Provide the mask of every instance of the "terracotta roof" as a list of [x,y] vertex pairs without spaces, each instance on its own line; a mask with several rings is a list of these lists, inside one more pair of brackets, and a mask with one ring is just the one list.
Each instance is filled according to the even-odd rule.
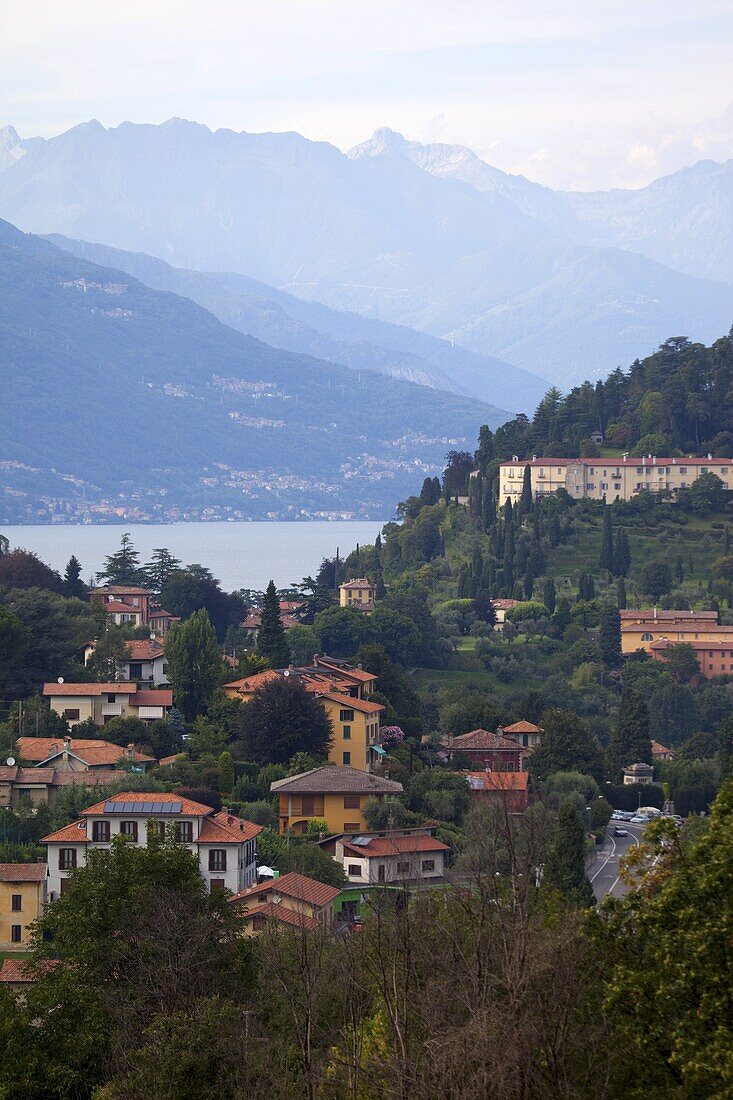
[[658,632],[666,630],[682,630],[690,632],[697,630],[703,630],[707,633],[715,633],[729,635],[733,635],[733,626],[721,625],[706,619],[690,620],[656,620],[650,619],[641,623],[630,622],[622,623],[621,628],[622,633],[633,633],[648,632],[654,629]]
[[159,766],[163,767],[172,765],[179,760],[188,760],[188,754],[184,752],[180,752],[161,758],[158,762]]
[[[180,816],[188,816],[203,817],[213,813],[212,807],[203,804],[186,798],[175,792],[118,792],[110,799],[106,799],[93,805],[82,811],[83,816],[95,816],[104,813],[104,808],[108,801],[137,803],[164,802],[175,802],[181,805]],[[135,813],[134,809],[126,813]]]
[[0,864],[0,881],[5,882],[41,882],[45,881],[47,868],[45,863],[31,863],[9,864]]
[[278,678],[278,673],[273,670],[267,670],[248,677],[242,678],[228,683],[224,685],[226,688],[235,689],[243,693],[248,693],[253,691],[274,679]]
[[[30,983],[35,981],[34,971],[26,959],[16,958],[5,958],[0,969],[0,982],[13,984]],[[59,965],[58,960],[47,959],[49,960],[41,960],[36,964],[42,972],[46,972]]]
[[384,706],[370,701],[347,696],[334,692],[327,692],[322,697],[338,703],[344,708],[348,708],[368,714],[377,714],[384,710]]
[[344,583],[340,585],[340,589],[363,588],[376,588],[376,585],[367,578],[356,578]]
[[521,720],[509,726],[500,727],[504,733],[542,733],[543,729],[525,720]]
[[507,610],[518,605],[520,601],[508,598],[495,598],[490,601],[491,606],[496,610]]
[[300,913],[272,902],[266,902],[252,909],[243,911],[239,914],[242,920],[251,920],[257,918],[263,918],[291,926],[311,931],[317,930],[319,926],[317,919],[306,914]]
[[18,752],[22,759],[43,762],[54,759],[66,750],[78,759],[92,767],[106,764],[113,765],[125,759],[140,763],[154,763],[156,758],[133,749],[132,755],[127,756],[128,750],[119,745],[103,740],[96,739],[70,738],[65,745],[63,738],[22,737],[15,740]]
[[57,830],[53,833],[41,838],[40,843],[46,843],[67,842],[76,844],[79,843],[87,843],[87,835],[84,821],[79,820]]
[[651,745],[652,755],[672,754],[672,750],[666,747],[660,743],[655,740],[651,740]]
[[15,766],[10,767],[6,766],[0,767],[0,781],[5,782],[25,783],[34,784],[45,784],[52,783],[54,779],[54,768],[42,768],[38,767],[32,768]]
[[369,857],[383,857],[414,852],[443,851],[449,851],[449,846],[430,836],[375,837],[370,840],[368,845],[356,845],[344,840],[344,849],[355,855],[365,855]]
[[697,652],[703,652],[707,650],[715,651],[733,649],[733,628],[729,628],[728,636],[725,639],[715,640],[686,639],[683,641],[672,640],[662,637],[651,643],[650,648],[653,651],[660,651],[680,645],[686,645],[690,646]]
[[443,745],[450,749],[459,751],[474,750],[503,750],[517,752],[520,747],[514,742],[496,733],[481,729],[477,729],[463,735],[444,740]]
[[506,791],[528,791],[528,772],[524,771],[515,772],[483,771],[465,773],[467,781],[473,790]]
[[171,689],[139,689],[130,704],[135,707],[152,706],[172,707],[173,703],[173,693]]
[[373,794],[402,792],[403,788],[401,783],[383,778],[348,766],[327,765],[295,776],[275,781],[270,786],[271,792],[296,793],[356,793]]
[[82,697],[99,696],[110,693],[119,694],[135,694],[137,690],[137,684],[128,682],[94,683],[53,683],[44,683],[42,694],[49,697],[72,696]]
[[248,888],[230,898],[230,902],[241,902],[264,894],[275,893],[321,908],[335,899],[341,893],[340,889],[324,884],[295,872],[289,872],[277,878]]
[[621,620],[635,621],[640,620],[647,621],[647,619],[668,621],[673,620],[685,621],[697,619],[718,622],[718,612],[711,610],[665,610],[652,608],[636,609],[622,609],[619,613]]
[[165,639],[153,641],[146,639],[140,640],[131,640],[126,643],[125,650],[125,658],[129,661],[148,661],[164,657]]
[[158,607],[151,607],[149,610],[149,619],[151,620],[157,618],[167,618],[180,620],[180,617],[174,615],[165,609]]
[[143,595],[152,596],[152,591],[141,587],[123,585],[116,585],[112,584],[101,587],[98,587],[91,590],[91,595],[104,594],[131,595]]
[[[63,771],[59,769],[47,769],[53,773],[53,778],[50,782],[54,786],[81,785],[90,786],[117,783],[127,774],[118,770],[99,768],[87,771]],[[35,769],[39,771],[44,769]]]
[[257,836],[263,831],[263,827],[239,817],[220,811],[203,820],[197,843],[241,844]]

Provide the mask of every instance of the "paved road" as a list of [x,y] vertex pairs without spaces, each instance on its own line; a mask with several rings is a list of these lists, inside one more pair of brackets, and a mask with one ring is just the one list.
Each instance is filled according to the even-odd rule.
[[618,822],[628,833],[628,837],[613,837],[613,830],[615,823],[611,822],[608,827],[603,845],[597,848],[594,859],[590,860],[586,867],[588,876],[592,884],[596,898],[600,901],[608,895],[619,898],[624,897],[628,888],[619,880],[619,858],[625,855],[630,846],[638,844],[644,827],[640,825],[632,825],[626,822]]

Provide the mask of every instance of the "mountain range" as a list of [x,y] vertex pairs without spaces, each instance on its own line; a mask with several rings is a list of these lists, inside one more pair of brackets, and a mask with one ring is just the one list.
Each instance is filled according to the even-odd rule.
[[[733,163],[701,162],[641,189],[589,194],[556,192],[494,168],[461,146],[420,145],[384,129],[346,155],[328,143],[310,141],[295,133],[248,135],[174,119],[159,126],[125,123],[110,130],[90,121],[54,138],[23,140],[9,127],[0,132],[0,215],[27,231],[58,234],[156,258],[176,268],[216,276],[216,286],[199,284],[196,290],[228,324],[242,310],[241,326],[258,324],[258,334],[273,344],[282,316],[269,329],[251,300],[277,304],[289,319],[330,338],[319,353],[352,366],[370,365],[436,385],[483,395],[506,370],[496,358],[562,388],[627,363],[675,334],[708,341],[731,328],[733,311]],[[296,315],[295,298],[404,329],[361,329],[354,317]],[[405,327],[453,346],[453,356],[404,332]],[[514,411],[530,398],[518,389],[516,401],[494,398]],[[236,282],[235,275],[266,285],[264,289]],[[384,350],[417,357],[401,363]],[[477,357],[462,362],[456,347]]]
[[472,447],[480,423],[498,424],[507,418],[507,411],[470,398],[269,346],[224,324],[187,297],[150,288],[123,271],[91,263],[0,220],[0,372],[3,400],[0,404],[0,521],[13,522],[70,517],[166,519],[185,518],[298,518],[323,512],[379,517],[391,514],[396,501],[414,491],[416,477],[440,470],[448,449]]

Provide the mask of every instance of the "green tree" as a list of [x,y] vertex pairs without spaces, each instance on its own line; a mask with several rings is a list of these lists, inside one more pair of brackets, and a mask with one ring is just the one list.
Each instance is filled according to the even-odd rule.
[[543,882],[556,889],[566,897],[571,904],[581,907],[590,907],[594,902],[593,890],[585,872],[585,827],[583,816],[573,801],[569,799],[560,806],[556,834],[545,865]]
[[260,764],[287,763],[295,753],[305,752],[318,757],[326,757],[333,733],[322,703],[295,678],[280,676],[266,683],[255,691],[250,701],[244,704],[244,745],[245,757]]
[[590,602],[595,599],[595,585],[592,575],[585,573],[580,573],[578,583],[578,600],[586,602]]
[[662,651],[661,656],[668,671],[677,683],[689,683],[699,678],[700,674],[700,667],[694,647],[688,643],[677,643],[666,646]]
[[121,585],[140,585],[144,580],[144,573],[140,566],[140,554],[135,550],[129,533],[124,533],[121,538],[120,549],[105,559],[104,569],[97,574],[97,579],[108,584]]
[[373,641],[373,632],[370,621],[371,617],[354,608],[333,606],[317,615],[314,621],[314,629],[319,639],[321,651],[339,657],[350,659],[359,647]]
[[155,593],[161,593],[173,574],[180,570],[182,564],[180,560],[173,556],[167,548],[157,548],[152,551],[151,561],[143,568],[147,582]]
[[617,667],[621,662],[621,621],[618,607],[608,604],[604,604],[600,611],[599,642],[605,664],[611,667]]
[[626,609],[627,605],[627,598],[625,584],[623,576],[620,576],[617,583],[617,605],[619,609]]
[[81,579],[81,564],[76,556],[72,555],[66,565],[63,582],[63,596],[85,600],[88,594],[88,588]]
[[246,613],[247,604],[240,594],[222,592],[218,581],[208,569],[198,564],[192,564],[183,569],[170,573],[161,593],[161,602],[165,608],[173,614],[185,619],[198,610],[205,609],[214,627],[218,639],[223,642],[231,626],[238,627]]
[[117,678],[118,668],[125,659],[127,643],[123,629],[112,625],[98,640],[86,666],[89,674],[96,680],[102,682],[114,682]]
[[601,543],[599,565],[602,570],[613,571],[614,559],[613,533],[611,519],[611,510],[608,505],[604,504],[601,537]]
[[547,608],[550,615],[554,614],[556,606],[556,587],[554,577],[547,577],[543,586],[543,594],[542,601]]
[[614,541],[612,565],[612,571],[615,576],[622,578],[627,575],[631,564],[631,557],[628,536],[624,528],[617,528]]
[[220,754],[218,765],[218,785],[220,793],[224,795],[230,795],[234,787],[235,775],[234,762],[230,752],[225,751]]
[[532,494],[531,467],[528,463],[524,468],[522,491],[520,499],[520,510],[521,514],[526,515],[531,511],[532,505]]
[[62,590],[62,581],[58,574],[38,558],[35,553],[19,549],[14,550],[0,557],[0,588],[17,589],[42,588],[59,594]]
[[577,772],[593,776],[598,782],[604,777],[603,755],[596,736],[585,722],[572,712],[552,707],[543,713],[539,723],[543,731],[541,745],[530,755],[530,769],[542,781],[556,772]]
[[187,721],[191,721],[207,708],[221,682],[221,656],[214,629],[207,611],[202,609],[193,613],[189,619],[182,623],[173,625],[166,638],[166,655],[169,679],[173,687],[176,704]]
[[639,762],[652,763],[651,746],[649,731],[649,709],[642,696],[629,688],[623,688],[618,719],[609,744],[609,755],[613,769],[618,772],[626,765]]
[[259,655],[268,661],[272,668],[283,668],[288,666],[290,662],[290,652],[281,618],[279,600],[274,581],[270,580],[266,590],[261,610],[261,624],[258,631],[257,644],[257,650]]
[[673,579],[669,565],[665,562],[658,562],[652,561],[645,564],[641,572],[640,583],[642,590],[651,598],[654,603],[658,602],[661,596],[670,592],[673,584]]

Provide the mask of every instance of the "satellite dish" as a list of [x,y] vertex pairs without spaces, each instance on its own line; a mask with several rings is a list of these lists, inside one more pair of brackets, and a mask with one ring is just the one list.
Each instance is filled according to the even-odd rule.
[[151,632],[149,636],[150,642],[155,641],[156,637],[156,636],[155,632]]
[[59,677],[57,681],[59,684],[63,684],[64,683],[64,679],[63,677]]
[[12,767],[14,766],[16,762],[14,757],[11,756],[7,758],[7,766]]
[[289,670],[285,670],[283,674],[285,677],[289,677],[290,673]]

